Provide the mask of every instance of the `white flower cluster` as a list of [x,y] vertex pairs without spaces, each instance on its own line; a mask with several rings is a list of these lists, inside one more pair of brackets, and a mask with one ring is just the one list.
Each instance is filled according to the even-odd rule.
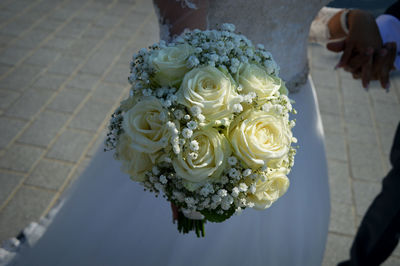
[[247,207],[261,209],[267,208],[287,191],[289,184],[288,174],[293,165],[296,150],[291,144],[298,142],[291,133],[296,121],[289,119],[289,113],[296,113],[288,96],[284,83],[278,76],[279,68],[270,54],[262,45],[254,46],[245,36],[234,33],[235,27],[231,24],[223,24],[221,30],[193,31],[184,34],[168,44],[162,41],[153,45],[148,49],[142,49],[133,57],[129,79],[132,85],[130,96],[124,101],[111,118],[106,149],[116,149],[115,157],[122,162],[122,170],[130,175],[133,180],[143,183],[144,187],[157,195],[161,193],[176,205],[186,211],[197,211],[204,213],[206,220],[212,216],[227,218],[234,213],[239,213]]

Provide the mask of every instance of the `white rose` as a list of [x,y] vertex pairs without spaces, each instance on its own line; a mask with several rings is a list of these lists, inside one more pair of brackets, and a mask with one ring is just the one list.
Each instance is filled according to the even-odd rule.
[[122,134],[120,137],[116,147],[116,158],[122,162],[121,170],[126,173],[130,175],[131,179],[135,181],[142,182],[145,180],[145,173],[152,169],[154,160],[158,155],[144,153],[134,150],[131,145],[133,140],[126,134]]
[[183,44],[175,46],[164,48],[157,51],[150,57],[150,61],[155,69],[154,81],[161,86],[175,86],[179,85],[183,78],[186,72],[190,70],[186,65],[187,61],[193,50],[191,46],[187,44]]
[[221,119],[230,115],[233,113],[233,107],[235,104],[240,102],[240,98],[233,88],[230,77],[225,74],[215,67],[208,66],[206,67],[196,68],[187,73],[184,78],[178,93],[178,102],[186,106],[190,109],[194,106],[198,106],[202,109],[202,113],[205,117],[207,121],[212,121]]
[[170,135],[167,128],[166,123],[162,118],[168,118],[168,111],[162,107],[161,103],[154,97],[145,97],[123,115],[123,122],[122,124],[124,132],[133,140],[131,145],[134,150],[146,153],[154,153],[166,147]]
[[268,173],[264,182],[261,178],[256,182],[256,189],[254,193],[249,193],[247,196],[248,201],[255,203],[254,208],[261,210],[270,207],[272,203],[273,203],[279,198],[286,193],[290,183],[286,175],[284,170],[279,170]]
[[194,131],[192,139],[197,141],[199,145],[199,150],[195,152],[198,154],[196,160],[187,155],[191,152],[190,149],[186,149],[177,156],[173,161],[173,166],[178,176],[190,182],[196,183],[204,181],[210,178],[219,178],[226,165],[227,159],[231,152],[227,139],[214,128],[206,128],[208,129]]
[[243,64],[240,68],[236,77],[237,82],[241,84],[243,88],[242,94],[247,94],[251,92],[255,92],[258,97],[261,101],[265,99],[274,95],[280,89],[282,81],[278,78],[267,74],[267,72],[261,67],[257,65],[253,64]]
[[249,110],[242,114],[244,115],[239,115],[231,125],[229,129],[229,139],[234,150],[234,155],[241,159],[248,167],[253,169],[261,167],[265,165],[276,169],[282,160],[286,158],[291,144],[292,134],[287,119],[272,112],[256,111]]

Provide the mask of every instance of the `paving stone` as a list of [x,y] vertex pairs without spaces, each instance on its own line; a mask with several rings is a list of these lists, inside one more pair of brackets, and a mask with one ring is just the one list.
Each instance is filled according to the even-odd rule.
[[392,254],[396,256],[400,257],[400,245],[397,245],[397,246],[393,252]]
[[0,57],[0,63],[6,64],[12,66],[13,66],[22,59],[28,54],[28,51],[25,49],[20,48],[12,46],[8,48],[1,52]]
[[104,28],[100,28],[95,26],[93,26],[91,27],[83,33],[82,38],[88,38],[98,40],[100,40],[104,38],[109,30]]
[[53,100],[49,105],[47,108],[53,110],[69,113],[73,113],[81,102],[82,102],[88,93],[87,91],[80,90],[69,88],[63,88],[60,92]]
[[377,137],[375,133],[375,129],[361,124],[353,123],[348,123],[346,126],[348,139],[354,142],[368,143],[372,145],[377,145]]
[[348,159],[347,154],[345,138],[344,134],[339,134],[335,133],[325,132],[325,141],[327,158],[329,159],[333,159],[345,161]]
[[4,240],[9,238],[14,237],[32,221],[38,221],[40,217],[46,209],[50,203],[55,194],[56,193],[44,190],[35,189],[22,186],[13,198],[0,214],[0,240]]
[[[93,100],[101,102],[114,102],[118,101],[120,97],[122,92],[126,89],[127,89],[127,86],[123,86],[119,84],[105,83],[101,83],[100,85],[95,88],[91,98]],[[128,93],[127,91],[127,95],[128,97]]]
[[0,190],[0,206],[2,206],[13,191],[19,184],[21,181],[23,177],[23,175],[14,174],[10,173],[0,172],[0,185],[1,183]]
[[312,52],[311,61],[311,68],[317,68],[321,69],[322,68],[333,72],[334,68],[335,65],[339,62],[340,56],[339,54],[327,51],[325,48],[320,45],[316,44],[312,44],[308,46],[311,47],[311,54]]
[[44,44],[44,47],[47,48],[61,50],[67,49],[73,42],[74,40],[70,38],[54,37],[53,37]]
[[320,84],[322,86],[334,88],[338,87],[337,78],[336,72],[332,71],[333,70],[328,71],[328,70],[317,69],[313,69],[311,73],[313,78],[313,81],[317,88]]
[[20,95],[20,93],[8,90],[0,90],[0,109],[5,109],[11,105]]
[[31,24],[27,22],[22,22],[15,20],[6,25],[5,27],[0,30],[0,33],[17,37],[17,36],[21,35],[24,31],[28,30],[31,26]]
[[71,170],[73,165],[57,161],[50,160],[46,159],[42,159],[38,164],[25,182],[25,184],[37,186],[49,189],[58,190],[62,185],[68,176]]
[[124,27],[118,27],[115,29],[113,31],[110,38],[117,38],[125,40],[130,40],[131,38],[135,33],[135,29],[131,27],[130,28],[128,27],[122,26]]
[[133,29],[131,30],[136,30],[143,22],[145,19],[147,15],[147,13],[143,12],[140,11],[135,8],[135,10],[132,10],[132,11],[129,16],[124,17],[124,20],[121,26],[122,27],[128,28],[130,27]]
[[95,39],[87,38],[83,38],[76,40],[69,48],[64,51],[64,54],[83,58],[87,55],[94,49],[97,44],[99,40]]
[[71,10],[64,7],[65,8],[60,8],[50,13],[49,18],[52,19],[61,21],[65,21],[73,15],[75,14],[71,11]]
[[336,115],[341,115],[341,104],[340,104],[338,92],[335,90],[330,90],[320,89],[319,91],[318,89],[317,97],[319,105],[319,110],[320,108],[321,113],[326,113]]
[[349,149],[351,164],[352,173],[354,178],[362,179],[366,180],[379,181],[385,174],[382,162],[382,158],[380,152],[374,144],[364,143],[349,141]]
[[12,144],[8,149],[3,156],[0,157],[0,167],[6,169],[13,170],[21,172],[28,172],[35,163],[39,160],[41,155],[45,152],[43,149],[36,147],[28,146],[17,144]]
[[56,51],[43,48],[38,50],[33,54],[33,55],[28,58],[25,62],[29,64],[34,65],[45,67],[49,65],[55,61],[60,55],[60,53]]
[[98,11],[86,8],[80,12],[78,17],[76,17],[80,20],[83,20],[90,21],[90,22],[96,19],[96,17],[100,15],[100,13]]
[[370,112],[369,106],[366,104],[357,104],[353,102],[345,100],[344,103],[344,118],[346,122],[346,124],[349,123],[354,123],[361,124],[372,127],[372,118]]
[[3,88],[11,90],[19,91],[23,91],[26,87],[30,85],[35,78],[39,75],[42,70],[42,68],[30,66],[21,66],[15,69],[4,78],[0,81],[0,88]]
[[55,74],[49,73],[46,72],[46,73],[41,74],[37,80],[33,83],[32,87],[42,88],[57,91],[59,88],[67,78],[66,76],[62,75]]
[[48,70],[51,74],[52,73],[60,74],[69,76],[70,75],[76,70],[78,66],[82,61],[83,60],[79,58],[75,58],[70,56],[65,55],[60,57],[51,65],[50,65]]
[[88,60],[84,66],[80,69],[81,72],[100,76],[104,73],[113,61],[114,60],[116,55],[110,53],[98,52],[98,51],[92,55]]
[[352,205],[346,204],[341,203],[334,200],[332,200],[331,205],[331,215],[330,222],[329,231],[334,232],[340,233],[344,234],[355,235],[356,232],[355,227],[355,220]]
[[330,187],[330,194],[331,200],[339,203],[343,203],[349,205],[353,204],[352,197],[352,187],[349,175],[349,167],[348,162],[345,162],[333,160],[328,160],[329,181]]
[[374,102],[381,102],[386,103],[397,104],[399,103],[399,99],[395,91],[395,90],[392,89],[387,92],[381,88],[378,88],[374,89],[369,89],[369,93]]
[[92,90],[99,80],[100,78],[97,76],[91,75],[89,74],[79,73],[73,77],[66,85],[66,87],[73,88],[75,88],[83,90],[88,90],[88,91]]
[[114,65],[105,77],[105,79],[104,80],[111,83],[116,83],[120,84],[125,85],[125,86],[129,84],[128,81],[128,77],[130,73],[130,71],[128,67],[127,66],[119,65]]
[[388,258],[382,265],[383,266],[399,266],[400,264],[400,258],[398,257],[394,257],[392,256]]
[[375,102],[374,106],[376,121],[379,123],[384,123],[393,124],[397,125],[399,123],[400,119],[400,105],[391,103],[387,103]]
[[92,138],[92,134],[86,132],[67,129],[57,140],[50,150],[46,156],[47,158],[51,158],[61,160],[73,162],[77,162],[85,150],[87,146]]
[[25,92],[19,99],[6,110],[6,113],[8,116],[21,118],[25,119],[29,119],[33,117],[42,107],[50,98],[54,92],[47,89],[31,88]]
[[6,22],[11,19],[15,16],[15,13],[10,10],[3,9],[1,10],[0,11],[0,23],[2,24]]
[[104,142],[106,138],[107,132],[107,130],[105,129],[100,132],[101,133],[97,136],[96,140],[91,147],[88,152],[86,156],[90,157],[94,156],[97,152],[103,152],[104,148]]
[[363,216],[375,197],[377,196],[381,189],[381,185],[378,183],[368,182],[358,181],[354,181],[353,184],[354,195],[356,206],[356,214],[362,216]]
[[59,31],[56,35],[58,37],[77,38],[79,38],[83,33],[86,29],[88,25],[88,22],[87,22],[82,21],[76,22],[72,20]]
[[96,131],[106,119],[108,119],[107,115],[111,112],[111,108],[114,104],[110,102],[101,102],[89,100],[78,113],[74,119],[73,119],[69,125],[69,127],[74,128],[92,131]]
[[378,124],[379,137],[383,147],[383,152],[385,155],[389,155],[393,144],[395,134],[397,129],[397,125],[391,124]]
[[20,120],[9,118],[2,116],[0,118],[0,148],[5,148],[10,142],[23,128],[26,124],[26,122]]
[[51,141],[57,134],[63,126],[68,119],[69,115],[48,111],[43,111],[40,115],[29,127],[24,133],[17,141],[20,142],[44,147],[44,148],[48,147]]
[[34,30],[27,33],[13,43],[13,46],[24,48],[27,50],[30,50],[36,47],[42,43],[48,36],[50,34],[49,30],[43,30]]
[[342,86],[343,98],[345,102],[348,101],[352,103],[353,104],[369,104],[369,95],[367,91],[365,91],[364,87],[363,89],[360,81],[352,79],[342,78],[341,81]]
[[12,67],[7,65],[1,64],[0,65],[0,77],[7,73]]
[[120,17],[107,15],[104,15],[100,17],[94,22],[94,24],[97,28],[98,27],[109,29],[113,27],[120,21]]
[[0,48],[3,49],[8,46],[9,46],[9,45],[16,37],[6,35],[2,34],[0,34]]
[[54,31],[63,24],[63,21],[61,21],[56,19],[50,18],[52,17],[47,17],[36,25],[37,28],[43,30],[49,30]]
[[349,254],[351,246],[353,239],[352,237],[338,235],[330,233],[329,232],[328,236],[324,258],[322,266],[329,266],[336,265],[340,262],[349,259],[350,254]]

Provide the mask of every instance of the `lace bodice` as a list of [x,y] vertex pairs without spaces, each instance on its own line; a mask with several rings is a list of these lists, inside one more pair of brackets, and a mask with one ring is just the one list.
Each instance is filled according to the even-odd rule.
[[308,35],[311,23],[321,8],[329,2],[329,0],[285,1],[279,0],[272,1],[258,0],[236,0],[234,1],[210,1],[208,16],[208,27],[213,28],[226,22],[235,24],[239,32],[243,33],[256,44],[261,42],[271,52],[281,69],[280,76],[288,82],[300,79],[307,71],[307,49]]

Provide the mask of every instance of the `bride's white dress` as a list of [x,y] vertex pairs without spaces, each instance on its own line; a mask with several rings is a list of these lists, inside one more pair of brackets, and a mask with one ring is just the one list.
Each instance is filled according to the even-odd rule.
[[86,171],[66,197],[66,201],[43,236],[33,248],[24,248],[12,265],[164,265],[176,266],[181,265],[281,265],[285,266],[302,265],[306,266],[321,265],[327,235],[330,209],[327,171],[322,126],[312,81],[306,75],[307,67],[306,49],[308,32],[312,19],[326,2],[318,0],[300,1],[284,1],[239,0],[235,1],[210,1],[208,19],[209,27],[226,22],[234,23],[240,31],[255,43],[263,43],[281,67],[281,75],[297,91],[289,96],[296,101],[297,119],[294,135],[298,138],[299,147],[294,167],[289,177],[291,182],[288,192],[268,209],[264,211],[247,210],[241,215],[235,216],[221,224],[207,223],[205,239],[197,238],[194,233],[183,235],[178,233],[176,225],[172,223],[171,210],[168,202],[161,198],[156,198],[120,171],[120,163],[114,160],[111,152],[99,151]]

